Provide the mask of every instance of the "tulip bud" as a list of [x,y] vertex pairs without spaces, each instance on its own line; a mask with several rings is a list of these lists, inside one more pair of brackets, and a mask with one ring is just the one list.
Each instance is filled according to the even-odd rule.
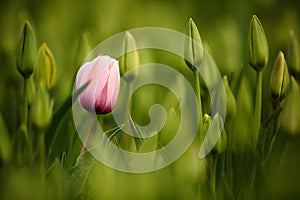
[[285,106],[282,115],[282,125],[287,132],[288,133],[292,135],[300,134],[300,125],[299,121],[300,117],[300,91],[299,87],[297,83],[293,77],[291,77],[291,90],[288,95],[287,97]]
[[33,102],[31,109],[30,118],[31,116],[31,121],[34,126],[35,127],[41,130],[44,130],[49,124],[51,120],[52,112],[52,107],[50,103],[50,97],[48,92],[44,84],[40,84],[37,94]]
[[190,18],[186,29],[186,34],[187,36],[185,40],[184,47],[184,52],[185,62],[188,67],[192,70],[195,71],[197,66],[199,66],[200,65],[204,55],[202,42],[201,39],[199,32],[196,25],[192,19],[193,18]]
[[234,95],[233,95],[229,85],[228,82],[227,76],[224,76],[223,78],[223,82],[225,90],[226,96],[226,117],[227,119],[231,119],[235,117],[236,115],[236,103]]
[[211,123],[211,119],[212,120],[210,115],[206,113],[205,113],[203,117],[203,134],[201,134],[201,136],[200,141],[203,142],[205,136]]
[[103,114],[111,112],[115,106],[117,102],[119,92],[120,84],[120,78],[118,61],[108,56],[98,56],[93,60],[89,62],[84,63],[82,67],[79,70],[76,77],[76,89],[78,89],[89,81],[89,84],[85,90],[80,94],[78,99],[81,106],[88,111],[92,112],[94,111],[99,114]]
[[18,70],[24,78],[26,78],[30,77],[33,72],[35,59],[36,59],[36,41],[34,33],[30,24],[28,21],[25,21],[20,39],[18,51],[16,61],[16,65]]
[[77,49],[75,59],[75,63],[76,67],[80,67],[86,56],[90,53],[91,49],[91,46],[89,42],[89,37],[88,33],[83,33],[80,39]]
[[270,83],[271,95],[272,99],[277,103],[281,102],[285,97],[287,93],[289,85],[289,75],[287,65],[285,61],[284,54],[280,51],[277,57],[276,58],[273,69],[271,73]]
[[32,77],[31,76],[28,80],[28,84],[26,84],[26,90],[28,105],[32,105],[33,102],[36,94],[36,90],[34,81]]
[[296,77],[300,77],[300,69],[299,50],[298,42],[292,30],[290,33],[290,34],[288,46],[287,57],[287,61],[289,69],[292,75]]
[[[220,136],[217,141],[217,142],[214,146],[211,153],[213,156],[218,157],[226,150],[227,141],[225,129],[223,127],[222,131],[220,129],[219,130],[215,130],[215,131],[219,131],[220,132],[221,131],[221,132]],[[217,112],[214,117],[214,118],[219,119],[219,125],[221,124],[221,120],[222,120],[219,114]],[[219,126],[217,127],[219,128]]]
[[39,49],[37,59],[36,66],[36,70],[34,74],[36,82],[39,84],[41,83],[45,84],[48,90],[52,89],[54,87],[56,80],[56,63],[52,54],[46,43],[43,43]]
[[[120,72],[122,76],[127,72],[139,65],[139,57],[138,52],[136,49],[136,43],[134,38],[131,33],[127,31],[125,34],[125,36],[123,42],[123,49],[125,54],[120,58]],[[134,70],[136,71],[132,72],[128,75],[123,77],[125,80],[129,82],[133,80],[137,75],[137,70]]]
[[[213,130],[214,131],[210,133],[217,134],[217,132],[221,132],[220,136],[219,137],[211,152],[211,155],[215,156],[213,157],[217,157],[220,155],[225,151],[227,142],[225,130],[224,127],[222,131],[220,129],[221,120],[222,120],[219,114],[217,112],[214,117],[214,119],[219,120],[217,121],[219,122],[214,125],[212,123],[212,117],[207,114],[204,115],[203,120],[204,126],[204,130],[205,134],[207,134],[207,131],[210,126],[214,126],[212,127],[211,127]],[[209,141],[213,139],[214,138],[212,135],[205,135],[207,136]],[[204,138],[202,138],[201,142],[203,142]]]
[[248,37],[248,49],[247,47],[248,53],[248,61],[251,67],[252,67],[257,71],[261,71],[267,64],[269,56],[269,51],[268,44],[264,30],[262,25],[256,15],[253,15],[250,25],[250,27]]

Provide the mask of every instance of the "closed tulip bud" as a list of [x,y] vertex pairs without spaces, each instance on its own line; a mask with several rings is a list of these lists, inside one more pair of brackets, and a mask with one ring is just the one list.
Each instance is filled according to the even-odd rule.
[[287,97],[285,106],[283,110],[282,119],[282,125],[289,134],[294,135],[299,135],[300,133],[300,125],[299,121],[300,117],[300,91],[299,86],[293,77],[291,79],[291,90],[288,95]]
[[39,84],[41,83],[46,85],[47,89],[49,90],[53,88],[56,82],[56,63],[54,59],[53,55],[50,50],[46,44],[47,43],[43,43],[39,49],[37,59],[36,65],[36,69],[34,74],[36,82]]
[[[218,125],[218,131],[216,128],[215,132],[216,131],[222,132],[221,133],[218,139],[216,144],[214,146],[211,152],[211,153],[214,157],[218,157],[226,150],[227,140],[226,133],[224,127],[221,131]],[[214,118],[219,119],[219,126],[220,124],[222,119],[221,118],[219,114],[217,112],[214,117]]]
[[82,64],[85,58],[91,51],[91,46],[89,40],[89,34],[87,33],[83,33],[80,39],[77,49],[75,59],[75,63],[76,67],[80,67]]
[[248,37],[248,48],[247,46],[248,54],[248,61],[251,67],[252,67],[257,71],[262,71],[263,69],[267,64],[269,56],[269,49],[267,39],[262,25],[256,15],[253,15],[250,25],[250,27]]
[[289,75],[287,65],[285,61],[284,54],[280,51],[275,61],[272,72],[271,73],[270,84],[271,96],[273,100],[277,103],[280,103],[285,97],[287,93],[289,86]]
[[227,76],[224,76],[223,79],[223,84],[225,89],[226,97],[226,117],[227,119],[231,119],[235,117],[236,115],[236,101],[234,95],[233,95],[229,85],[228,82]]
[[[120,58],[120,72],[122,76],[127,72],[139,65],[139,55],[137,49],[135,40],[131,33],[127,31],[125,34],[125,36],[123,42],[123,50],[125,54]],[[131,81],[137,76],[138,71],[136,70],[133,72],[132,72],[126,76],[122,77],[125,78],[123,79],[130,82]]]
[[212,120],[210,115],[206,113],[205,113],[203,117],[203,133],[201,134],[200,141],[203,142],[204,138],[211,123],[211,119]]
[[34,81],[32,77],[30,77],[28,83],[27,85],[26,83],[26,90],[28,105],[32,105],[33,102],[36,94],[36,90]]
[[51,120],[52,114],[52,107],[50,101],[50,97],[48,91],[45,86],[44,84],[40,84],[37,94],[34,100],[31,108],[30,115],[31,121],[34,126],[35,127],[40,130],[44,130],[49,124]]
[[201,62],[203,59],[204,52],[203,51],[203,47],[200,35],[196,25],[192,19],[193,18],[190,18],[186,29],[186,34],[187,36],[185,40],[184,47],[184,52],[185,62],[190,69],[194,71],[196,70],[196,67],[200,66]]
[[299,50],[298,42],[292,30],[290,33],[290,34],[288,46],[287,57],[287,61],[289,69],[292,75],[296,77],[300,77],[300,69]]
[[24,78],[26,78],[30,77],[33,72],[34,68],[34,65],[36,57],[36,41],[34,33],[32,28],[29,22],[25,21],[23,28],[21,37],[20,39],[18,51],[16,61],[16,65],[18,70]]
[[76,77],[76,89],[78,89],[89,81],[89,83],[87,87],[79,96],[78,100],[81,107],[91,112],[95,112],[99,114],[103,114],[111,112],[115,106],[117,102],[119,92],[120,84],[120,78],[118,61],[108,56],[98,56],[93,60],[89,62],[84,63],[82,67],[79,70]]

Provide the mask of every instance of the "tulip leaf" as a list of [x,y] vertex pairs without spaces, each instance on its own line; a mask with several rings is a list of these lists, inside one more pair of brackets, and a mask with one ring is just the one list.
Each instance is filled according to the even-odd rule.
[[2,116],[0,112],[0,130],[1,128],[0,135],[0,161],[4,162],[8,162],[11,158],[12,152],[12,145],[10,140],[8,131],[6,125]]
[[119,126],[109,130],[104,133],[103,134],[103,141],[106,146],[118,133],[119,133],[124,125],[125,124],[123,124]]
[[95,158],[88,152],[85,152],[79,156],[75,165],[71,170],[70,181],[69,183],[71,188],[71,195],[73,195],[73,199],[74,199],[79,196],[82,192],[90,171],[95,162]]
[[[68,96],[62,104],[54,113],[52,117],[52,122],[50,126],[47,131],[46,138],[47,136],[46,141],[48,141],[51,143],[46,144],[47,146],[51,147],[56,139],[57,137],[56,131],[60,123],[67,112],[72,106],[75,101],[84,89],[88,86],[89,82],[87,82],[81,87],[77,90],[71,95]],[[52,148],[48,148],[50,149]]]

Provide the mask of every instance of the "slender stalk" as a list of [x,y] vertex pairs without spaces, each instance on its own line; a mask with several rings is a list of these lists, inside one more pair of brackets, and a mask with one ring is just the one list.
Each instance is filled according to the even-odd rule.
[[261,117],[262,98],[262,75],[263,75],[262,71],[257,71],[257,77],[256,94],[255,105],[254,122],[254,129],[253,142],[253,146],[255,150],[257,143],[260,129]]
[[84,139],[83,145],[81,149],[80,154],[83,154],[86,150],[86,146],[87,148],[88,143],[92,130],[94,126],[94,123],[98,120],[96,120],[97,118],[93,115],[91,115],[91,120],[90,120],[91,122],[87,133]]
[[46,156],[45,151],[45,136],[44,131],[39,131],[37,140],[38,139],[37,143],[38,141],[39,156],[41,171],[43,173],[45,169],[45,154]]
[[265,156],[264,163],[267,160],[271,153],[276,139],[277,137],[278,132],[280,128],[280,122],[282,114],[281,113],[281,105],[282,107],[281,103],[277,103],[276,106],[275,110],[280,110],[278,114],[275,116],[274,123],[272,138],[269,145],[266,157]]
[[[125,119],[125,130],[130,130],[130,120],[127,121],[126,118],[127,120],[127,114],[129,114],[131,117],[132,107],[132,101],[130,101],[130,97],[131,91],[132,90],[131,83],[129,82],[127,82],[126,87],[127,92],[126,95],[127,93],[125,100],[129,99],[128,106],[128,113],[125,113],[126,114]],[[130,137],[127,133],[124,133],[122,137],[122,139],[121,143],[123,147],[123,149],[124,147],[126,151],[127,150],[129,149],[129,145]]]
[[28,80],[29,79],[25,78],[23,80],[23,102],[21,103],[23,103],[22,107],[23,105],[22,119],[21,123],[26,126],[25,130],[27,134],[27,127],[28,123],[27,125],[28,119],[28,107],[27,92],[27,88]]
[[203,119],[202,106],[201,99],[200,82],[200,77],[198,72],[196,71],[194,71],[195,82],[196,86],[196,93],[198,104],[199,121],[199,127],[198,129],[199,133],[199,137],[201,134],[205,134],[203,132]]
[[211,198],[209,199],[216,199],[216,177],[217,163],[217,159],[213,157],[210,157],[208,162],[209,163],[209,167],[210,168],[206,169],[210,171],[210,180],[209,178],[210,182],[211,192]]
[[[25,152],[28,153],[29,159],[31,163],[33,156],[32,143],[31,139],[32,140],[28,131],[28,99],[27,88],[28,80],[27,78],[23,78],[23,91],[22,108],[21,123],[20,128],[21,134],[23,134],[25,138],[26,142],[26,148],[27,148]],[[23,138],[22,136],[21,138]]]
[[227,177],[230,189],[232,190],[233,188],[233,176],[232,153],[232,140],[231,127],[231,123],[229,122],[225,124],[225,127],[227,135],[227,143],[226,160],[226,169]]

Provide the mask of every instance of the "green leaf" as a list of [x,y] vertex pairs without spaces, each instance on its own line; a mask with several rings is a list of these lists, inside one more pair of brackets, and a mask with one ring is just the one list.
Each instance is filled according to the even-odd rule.
[[79,156],[75,165],[71,170],[71,174],[69,182],[71,188],[71,192],[72,198],[73,199],[79,196],[83,190],[84,186],[86,182],[90,171],[95,162],[95,160],[93,156],[88,152],[85,152]]
[[[52,122],[48,129],[46,133],[46,144],[47,147],[51,147],[58,136],[57,132],[56,131],[60,123],[67,112],[72,106],[75,101],[84,89],[88,86],[89,82],[88,82],[85,84],[76,91],[71,95],[68,96],[60,107],[54,113],[52,118]],[[48,141],[50,142],[47,143],[47,140]]]
[[139,153],[143,153],[155,151],[157,149],[158,145],[158,134],[155,134],[155,135],[149,138],[143,140],[142,144],[141,144],[139,149]]
[[10,140],[9,137],[8,131],[5,123],[1,113],[0,114],[0,148],[0,160],[5,163],[9,161],[11,157],[12,151],[12,145]]

